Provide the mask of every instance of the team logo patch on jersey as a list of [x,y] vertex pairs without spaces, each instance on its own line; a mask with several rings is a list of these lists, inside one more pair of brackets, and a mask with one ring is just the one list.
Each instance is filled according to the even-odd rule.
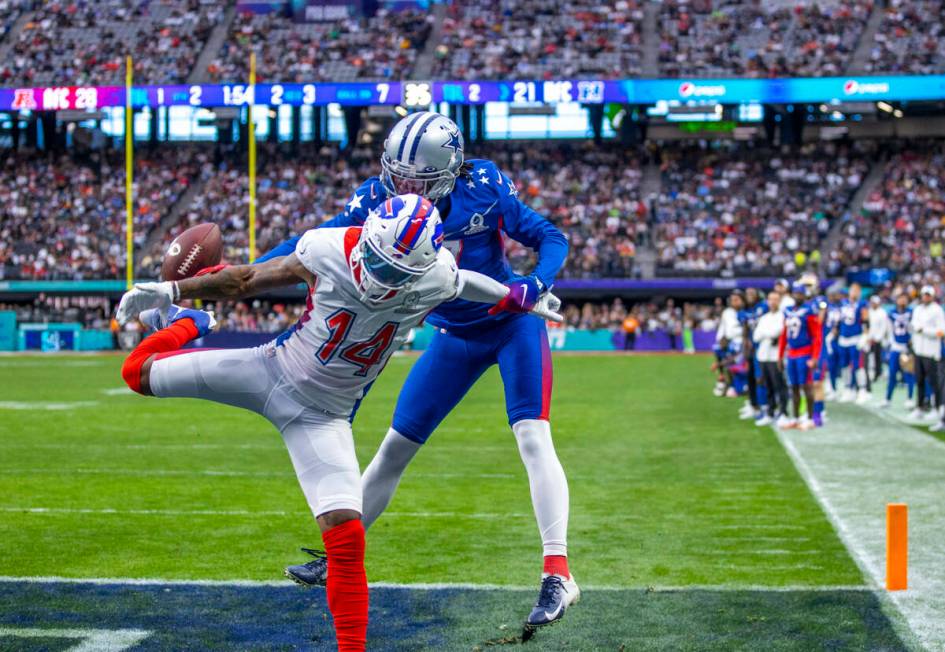
[[489,230],[489,227],[485,223],[485,219],[483,215],[479,213],[475,213],[470,219],[468,225],[461,231],[465,235],[471,235],[481,233]]

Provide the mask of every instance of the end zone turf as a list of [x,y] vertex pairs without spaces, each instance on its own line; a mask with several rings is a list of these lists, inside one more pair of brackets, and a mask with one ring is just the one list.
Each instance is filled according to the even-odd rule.
[[[563,625],[539,631],[528,646],[536,650],[810,650],[815,649],[906,650],[882,612],[878,598],[870,590],[842,589],[734,590],[703,589],[675,590],[587,590],[583,602],[569,612]],[[71,582],[0,581],[0,650],[64,649],[51,638],[21,638],[16,632],[47,628],[51,630],[134,630],[148,633],[133,649],[137,650],[199,649],[204,650],[245,649],[270,650],[306,649],[331,650],[334,642],[323,592],[286,585],[106,584]],[[525,613],[534,591],[460,588],[421,589],[384,587],[371,589],[370,650],[468,650],[520,642],[521,623],[512,616]]]

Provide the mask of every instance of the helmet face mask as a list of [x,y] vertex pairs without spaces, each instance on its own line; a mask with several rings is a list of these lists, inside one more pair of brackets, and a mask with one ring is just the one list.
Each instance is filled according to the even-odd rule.
[[351,266],[362,301],[378,304],[393,295],[391,293],[408,287],[418,280],[436,264],[437,256],[442,243],[442,225],[438,212],[429,200],[415,194],[396,196],[388,200],[367,218],[362,229],[359,241],[351,253]]

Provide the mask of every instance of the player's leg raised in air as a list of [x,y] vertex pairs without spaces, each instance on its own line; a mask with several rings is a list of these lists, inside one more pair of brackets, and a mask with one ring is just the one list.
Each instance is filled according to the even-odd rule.
[[[360,520],[361,494],[359,470],[349,420],[310,408],[302,396],[284,382],[264,349],[179,350],[184,344],[209,332],[213,326],[212,315],[198,310],[178,310],[172,305],[170,324],[144,340],[127,358],[121,371],[128,386],[139,393],[165,398],[198,398],[244,408],[263,415],[276,426],[284,439],[303,492],[321,531],[327,554],[327,599],[334,621],[339,650],[365,650],[368,617],[368,589],[364,566],[364,530]],[[155,311],[142,315],[142,321],[155,318]]]

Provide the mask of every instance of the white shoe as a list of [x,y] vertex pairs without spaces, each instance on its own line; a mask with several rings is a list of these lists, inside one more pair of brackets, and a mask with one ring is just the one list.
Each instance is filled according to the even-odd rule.
[[795,420],[790,418],[785,415],[781,415],[776,422],[776,426],[781,429],[790,429],[795,428],[796,424]]
[[905,408],[910,410],[915,408],[916,407],[916,403],[914,399],[907,399],[904,403]]
[[916,420],[920,420],[924,418],[924,412],[916,407],[908,415],[910,419]]
[[729,387],[727,391],[725,392],[725,396],[728,398],[737,398],[738,395],[736,391],[733,387]]
[[755,414],[754,408],[749,404],[747,404],[740,409],[739,414],[739,418],[744,420],[754,418]]
[[884,400],[879,403],[878,407],[883,409],[887,409],[891,406],[891,402],[888,400]]
[[860,390],[857,395],[856,400],[856,404],[860,405],[864,405],[870,402],[872,397],[870,393],[865,390]]
[[755,425],[760,427],[762,426],[766,426],[770,425],[774,423],[774,419],[768,415],[763,415],[760,419],[756,420]]
[[725,383],[717,382],[713,390],[713,394],[718,397],[723,396],[725,389]]
[[824,396],[825,400],[831,401],[836,399],[837,394],[833,389],[828,387],[825,390]]
[[929,421],[939,421],[940,417],[937,410],[932,409],[923,415],[924,420]]
[[814,423],[809,418],[805,417],[798,422],[796,428],[803,431],[808,431],[814,429],[815,427]]
[[929,429],[930,432],[940,432],[945,431],[945,425],[942,421],[938,421],[938,422],[931,426]]

